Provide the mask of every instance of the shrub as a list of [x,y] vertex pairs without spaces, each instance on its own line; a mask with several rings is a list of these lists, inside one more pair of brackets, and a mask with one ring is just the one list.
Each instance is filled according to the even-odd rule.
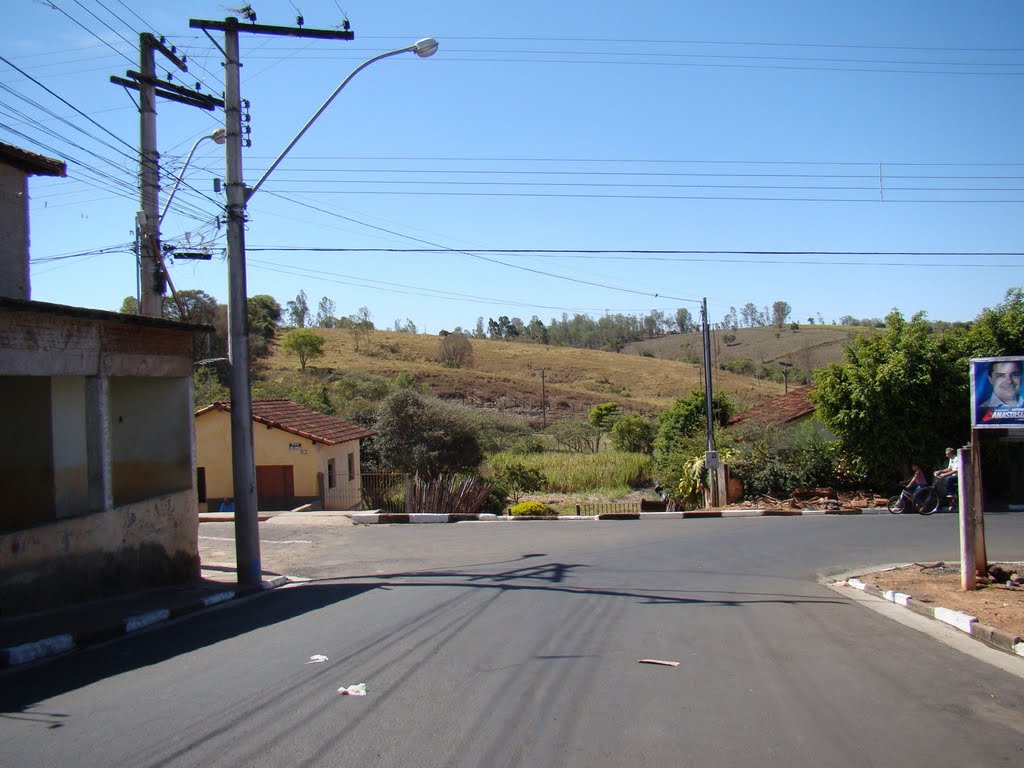
[[504,466],[498,471],[493,479],[496,486],[505,490],[515,504],[518,504],[520,499],[524,494],[531,493],[541,490],[544,486],[546,479],[542,472],[536,468],[530,468],[519,462],[514,462]]
[[517,504],[511,508],[510,513],[514,516],[543,516],[548,517],[557,515],[557,511],[553,508],[541,502],[533,501],[528,501]]
[[648,419],[636,414],[631,414],[623,417],[615,423],[611,430],[611,437],[612,443],[616,450],[624,452],[649,454],[653,453],[654,427],[653,423]]
[[519,464],[539,470],[546,479],[542,490],[551,493],[575,493],[604,489],[641,487],[651,482],[653,463],[651,457],[643,454],[609,452],[598,454],[543,453],[524,455],[505,452],[490,456],[488,462],[494,474],[499,473],[503,467],[513,464]]

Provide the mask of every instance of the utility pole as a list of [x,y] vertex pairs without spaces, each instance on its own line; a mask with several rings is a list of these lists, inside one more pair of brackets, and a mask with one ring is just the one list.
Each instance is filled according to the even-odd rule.
[[545,377],[545,370],[543,367],[541,371],[542,399],[542,428],[546,430],[546,400]]
[[139,314],[152,317],[161,317],[162,297],[166,289],[167,277],[160,250],[159,223],[159,153],[157,148],[156,99],[160,97],[212,111],[217,106],[224,106],[222,101],[202,93],[157,79],[155,55],[158,51],[180,71],[187,72],[187,65],[184,59],[178,57],[174,48],[168,48],[162,40],[146,32],[140,34],[140,72],[127,71],[128,79],[110,76],[111,82],[139,92],[140,131],[140,210],[137,216],[139,280]]
[[[251,193],[244,184],[242,157],[242,102],[240,92],[240,67],[239,32],[287,36],[353,40],[355,34],[350,31],[304,29],[251,24],[241,26],[237,18],[229,17],[222,22],[190,19],[190,28],[202,29],[225,57],[226,192],[228,282],[229,286],[228,309],[231,408],[232,464],[237,579],[240,584],[259,585],[262,580],[255,467],[253,443],[244,229],[246,202]],[[224,34],[224,47],[219,46],[207,30],[221,30]]]
[[719,469],[720,465],[718,453],[715,449],[713,423],[712,375],[711,371],[712,365],[710,335],[710,328],[707,309],[706,298],[702,298],[701,308],[703,335],[705,382],[706,425],[707,436],[706,445],[705,464],[709,477],[710,500],[712,506],[719,506],[721,493]]

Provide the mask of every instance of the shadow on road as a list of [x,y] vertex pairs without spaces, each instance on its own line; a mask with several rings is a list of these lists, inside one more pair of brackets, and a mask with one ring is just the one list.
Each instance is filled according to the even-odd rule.
[[[114,642],[23,670],[14,669],[0,677],[0,717],[25,718],[24,710],[32,704],[119,674],[158,663],[276,623],[283,622],[356,596],[380,585],[347,583],[314,583],[292,588],[274,590],[256,598],[229,603],[219,610],[206,611],[134,636],[124,637]],[[58,718],[49,727],[61,727]],[[34,712],[31,719],[38,719],[40,713]]]

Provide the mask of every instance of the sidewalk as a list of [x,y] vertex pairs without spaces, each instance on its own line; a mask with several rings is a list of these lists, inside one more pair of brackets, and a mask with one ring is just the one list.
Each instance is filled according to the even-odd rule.
[[[27,615],[0,619],[0,669],[17,666],[105,641],[242,596],[259,592],[261,587],[240,587],[236,584],[234,571],[219,569],[204,569],[202,579],[192,584],[154,589]],[[288,578],[274,574],[266,574],[262,590],[287,584]]]

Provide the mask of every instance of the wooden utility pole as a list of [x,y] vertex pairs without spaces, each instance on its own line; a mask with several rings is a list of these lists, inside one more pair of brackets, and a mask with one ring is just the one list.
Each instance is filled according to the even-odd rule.
[[546,430],[546,399],[545,376],[545,369],[541,368],[542,401],[542,428]]
[[162,297],[166,289],[167,277],[160,250],[159,215],[158,203],[160,178],[159,153],[157,148],[156,99],[160,97],[212,111],[216,106],[223,106],[222,100],[156,78],[155,53],[159,52],[180,71],[187,72],[187,63],[178,57],[174,48],[169,48],[149,32],[140,33],[140,72],[127,71],[128,79],[110,76],[111,83],[139,91],[140,134],[140,210],[137,215],[139,282],[139,314],[158,318],[162,313]]

